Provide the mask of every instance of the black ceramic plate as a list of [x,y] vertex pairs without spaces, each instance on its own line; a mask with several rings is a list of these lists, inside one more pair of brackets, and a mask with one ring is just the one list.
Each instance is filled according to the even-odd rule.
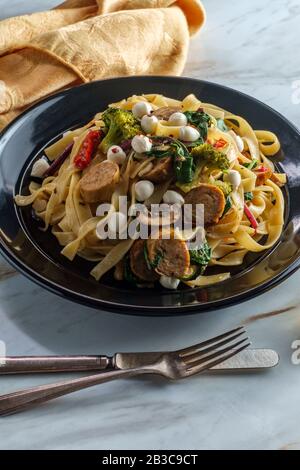
[[[298,268],[300,264],[300,135],[298,130],[282,116],[264,104],[244,94],[216,84],[185,78],[161,77],[132,77],[95,82],[64,91],[41,102],[27,111],[7,127],[0,137],[0,251],[13,266],[34,281],[53,292],[78,302],[103,309],[143,315],[150,314],[154,315],[175,314],[191,311],[197,312],[230,305],[252,297],[275,286]],[[246,118],[255,129],[267,129],[277,133],[282,145],[282,150],[276,158],[277,166],[288,175],[288,187],[285,193],[287,207],[285,228],[281,239],[273,249],[262,254],[258,257],[249,256],[244,266],[235,272],[230,280],[202,289],[183,289],[176,291],[165,291],[159,287],[152,289],[139,289],[115,282],[109,274],[99,283],[88,275],[92,265],[79,258],[71,263],[62,256],[56,240],[50,233],[42,233],[38,228],[38,223],[32,219],[31,208],[16,208],[12,197],[19,192],[25,192],[29,180],[28,169],[34,159],[38,158],[46,147],[65,131],[88,121],[97,112],[106,108],[108,104],[133,94],[158,93],[181,99],[192,92],[202,100],[214,103]]]

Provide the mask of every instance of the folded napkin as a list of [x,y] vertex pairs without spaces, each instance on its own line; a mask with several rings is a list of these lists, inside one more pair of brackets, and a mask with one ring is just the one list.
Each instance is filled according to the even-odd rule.
[[196,33],[204,23],[205,13],[201,2],[197,0],[69,0],[50,11],[6,19],[0,22],[0,128],[3,127],[27,107],[39,99],[66,87],[102,78],[131,75],[179,75],[182,71],[185,63],[190,35]]

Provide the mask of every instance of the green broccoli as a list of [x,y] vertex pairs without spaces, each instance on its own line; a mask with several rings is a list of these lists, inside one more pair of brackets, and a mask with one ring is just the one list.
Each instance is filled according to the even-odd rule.
[[[212,145],[206,143],[195,146],[190,152],[191,160],[195,163],[194,175],[191,181],[183,184],[180,180],[175,183],[183,192],[188,192],[195,187],[197,187],[201,179],[201,174],[204,167],[208,167],[211,171],[215,169],[225,171],[229,168],[230,165],[226,155],[221,152],[216,150]],[[231,192],[230,185],[228,187],[224,182],[224,186],[220,188],[223,192],[227,191]]]
[[108,130],[100,145],[100,150],[106,153],[110,146],[118,144],[123,140],[129,139],[142,132],[139,121],[133,116],[132,112],[115,108],[108,108],[102,115],[102,120],[104,121],[105,125]]
[[217,150],[211,145],[206,143],[194,147],[191,151],[192,157],[196,160],[198,164],[209,167],[212,170],[216,169],[224,171],[229,169],[230,164],[226,154],[223,153]]
[[231,184],[227,182],[225,182],[221,180],[215,180],[210,183],[214,185],[221,189],[224,194],[225,198],[226,197],[231,193],[233,189]]

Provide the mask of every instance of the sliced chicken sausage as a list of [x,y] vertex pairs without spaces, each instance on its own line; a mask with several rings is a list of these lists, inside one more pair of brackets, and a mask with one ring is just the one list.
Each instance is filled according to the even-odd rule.
[[172,178],[173,174],[173,161],[172,157],[164,157],[152,162],[154,163],[153,167],[148,173],[144,174],[143,175],[143,179],[144,178],[151,181],[155,183],[161,183],[167,181],[167,180]]
[[119,167],[116,163],[106,160],[93,166],[86,172],[80,181],[80,190],[82,198],[86,203],[109,202],[117,184],[120,178]]
[[173,113],[182,111],[182,108],[180,107],[172,106],[166,106],[158,108],[154,111],[153,111],[152,115],[156,116],[159,120],[168,120]]
[[143,281],[152,282],[158,279],[158,277],[154,270],[150,269],[147,264],[144,253],[145,240],[140,239],[135,241],[131,248],[130,253],[130,267],[134,275]]
[[156,268],[154,268],[157,273],[165,276],[177,278],[181,278],[185,276],[189,270],[190,264],[190,257],[188,247],[185,241],[177,239],[147,239],[147,250],[149,261]]
[[225,205],[225,198],[223,193],[221,189],[213,185],[204,183],[188,192],[185,196],[185,204],[203,204],[204,208],[204,225],[206,226],[214,224],[218,222],[224,211]]

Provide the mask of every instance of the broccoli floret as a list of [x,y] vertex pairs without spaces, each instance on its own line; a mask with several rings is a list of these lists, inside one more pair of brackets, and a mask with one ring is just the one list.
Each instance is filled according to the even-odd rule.
[[[208,167],[210,171],[217,169],[218,170],[226,171],[230,165],[226,155],[219,151],[209,144],[206,143],[195,146],[190,152],[191,159],[195,165],[194,175],[191,181],[182,185],[182,181],[177,181],[176,184],[183,192],[188,192],[192,189],[198,185],[201,180],[201,174],[204,167]],[[223,184],[225,185],[219,188],[223,190],[223,193],[232,191],[231,185]],[[216,184],[215,180],[212,184]]]
[[123,140],[130,139],[136,135],[142,133],[142,130],[139,122],[133,115],[130,111],[123,110],[116,108],[109,108],[103,113],[102,118],[108,130],[100,145],[101,150],[106,153],[110,146],[115,145],[119,143]]
[[223,180],[215,180],[210,183],[216,186],[220,189],[221,189],[224,194],[225,198],[226,197],[232,192],[232,186],[230,183],[222,181]]
[[211,145],[207,143],[205,143],[195,147],[191,150],[191,154],[194,159],[200,164],[207,166],[210,170],[217,169],[224,171],[228,169],[230,165],[227,156],[223,153],[217,150]]

